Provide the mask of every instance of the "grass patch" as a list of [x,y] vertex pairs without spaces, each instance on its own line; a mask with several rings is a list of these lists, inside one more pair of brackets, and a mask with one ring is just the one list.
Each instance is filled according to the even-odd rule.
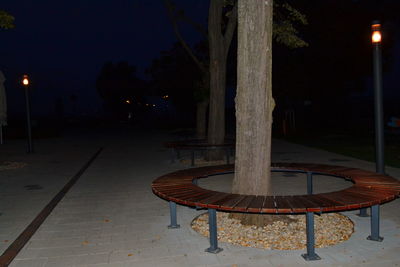
[[[283,140],[294,143],[300,144],[311,147],[322,149],[327,151],[368,161],[375,162],[375,140],[374,136],[368,135],[348,133],[339,133],[335,134],[329,133],[314,133],[312,134],[299,134],[290,136],[282,137]],[[400,136],[395,134],[385,134],[385,165],[400,168]]]

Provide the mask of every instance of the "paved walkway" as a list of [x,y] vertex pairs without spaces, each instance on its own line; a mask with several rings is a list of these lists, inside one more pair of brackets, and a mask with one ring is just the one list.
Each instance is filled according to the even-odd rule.
[[[0,248],[3,252],[7,247],[62,187],[101,146],[104,150],[63,199],[15,259],[10,266],[49,266],[139,266],[296,266],[396,266],[400,261],[400,200],[382,206],[381,235],[386,238],[382,243],[366,241],[369,231],[369,218],[355,217],[356,211],[346,213],[355,223],[355,232],[349,241],[330,247],[316,250],[323,260],[306,263],[300,255],[304,251],[272,251],[239,247],[224,243],[219,244],[224,250],[216,255],[203,252],[209,245],[208,240],[194,232],[190,227],[191,219],[203,212],[178,206],[178,219],[181,229],[166,229],[169,222],[168,203],[153,195],[150,188],[151,181],[162,174],[188,167],[178,163],[170,164],[170,154],[162,145],[170,136],[154,132],[138,132],[134,130],[112,129],[104,133],[83,132],[60,139],[45,139],[36,141],[36,154],[25,155],[23,140],[11,141],[0,147],[0,162],[5,160],[28,163],[24,168],[12,170],[0,170]],[[273,151],[273,161],[302,162],[311,162],[351,166],[374,170],[374,164],[318,150],[275,140]],[[331,182],[318,185],[319,190],[342,185]],[[388,173],[395,177],[400,177],[400,169],[388,168]],[[227,179],[221,179],[220,188],[227,187]]]

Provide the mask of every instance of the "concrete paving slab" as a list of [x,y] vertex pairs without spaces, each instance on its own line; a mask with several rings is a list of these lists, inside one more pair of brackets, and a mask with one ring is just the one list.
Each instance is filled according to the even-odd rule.
[[[355,232],[349,240],[332,247],[317,249],[317,253],[322,257],[322,261],[306,262],[300,255],[305,251],[285,251],[245,248],[223,243],[218,244],[225,250],[216,255],[203,252],[210,244],[205,237],[200,236],[190,228],[190,221],[204,211],[178,206],[178,221],[181,229],[168,229],[169,219],[168,203],[152,194],[150,184],[157,177],[169,172],[189,167],[178,163],[170,164],[170,152],[162,148],[162,143],[169,140],[171,136],[155,132],[146,133],[135,130],[126,130],[119,132],[76,134],[65,141],[41,141],[44,153],[35,155],[13,154],[15,144],[9,144],[7,156],[31,163],[30,170],[7,171],[9,177],[1,182],[5,184],[3,192],[0,186],[0,213],[2,206],[9,215],[0,215],[0,238],[8,238],[10,243],[29,221],[79,168],[97,147],[104,146],[103,152],[62,200],[10,266],[154,266],[290,266],[362,266],[366,265],[395,266],[400,262],[400,213],[400,201],[395,201],[381,207],[381,235],[386,238],[382,243],[365,240],[369,233],[369,219],[356,216],[357,211],[345,212],[355,223]],[[351,166],[374,171],[374,164],[319,150],[273,140],[273,161],[308,162]],[[347,186],[342,180],[321,180],[320,184],[316,183],[319,190],[330,190]],[[283,177],[281,184],[301,189],[302,177]],[[14,191],[14,201],[28,197],[33,201],[21,202],[18,206],[6,205],[1,206],[2,200],[11,199]],[[211,182],[211,187],[229,189],[229,178]],[[44,188],[41,193],[25,190],[23,185],[39,184]],[[388,173],[398,178],[400,174],[400,169],[387,168]],[[0,249],[7,246],[0,242]],[[62,150],[68,151],[63,157]],[[52,162],[56,157],[57,163]]]

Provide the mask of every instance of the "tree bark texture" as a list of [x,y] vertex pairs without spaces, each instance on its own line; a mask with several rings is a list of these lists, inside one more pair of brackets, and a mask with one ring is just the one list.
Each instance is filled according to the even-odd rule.
[[205,139],[207,131],[206,132],[207,126],[207,118],[208,104],[208,100],[204,100],[204,101],[199,102],[195,105],[197,105],[196,110],[196,137],[199,139]]
[[[211,144],[223,144],[225,137],[225,101],[226,79],[226,66],[227,56],[233,35],[237,22],[237,6],[234,6],[228,24],[224,34],[222,27],[224,0],[212,0],[210,3],[208,25],[208,31],[210,55],[210,94],[209,113],[208,132],[207,141]],[[222,151],[213,150],[208,154],[207,159],[210,160],[217,160],[223,157]]]
[[236,104],[236,155],[235,174],[232,191],[236,193],[259,195],[265,195],[270,194],[270,183],[272,111],[274,107],[272,96],[272,24],[273,0],[262,1],[246,0],[238,0],[238,74]]
[[213,144],[219,144],[223,143],[225,135],[225,93],[226,71],[226,62],[224,42],[222,31],[222,20],[223,0],[210,0],[208,26],[209,34],[210,62],[210,95],[209,114],[208,137],[208,143]]

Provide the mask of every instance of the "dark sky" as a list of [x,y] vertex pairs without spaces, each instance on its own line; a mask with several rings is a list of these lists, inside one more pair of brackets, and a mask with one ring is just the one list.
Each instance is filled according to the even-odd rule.
[[[11,30],[0,30],[0,69],[5,73],[10,115],[25,113],[23,91],[18,81],[24,73],[29,74],[32,80],[32,112],[38,116],[54,111],[56,99],[61,97],[67,114],[73,112],[92,114],[99,110],[101,103],[95,88],[95,82],[101,68],[106,61],[127,61],[138,68],[138,73],[141,78],[145,78],[144,69],[150,65],[152,60],[160,55],[160,51],[169,49],[176,40],[162,0],[1,0],[0,7],[15,16],[16,28]],[[194,20],[206,24],[208,5],[208,0],[173,0]],[[393,71],[385,75],[387,94],[399,97],[398,78],[400,74],[400,42],[397,41]],[[181,25],[185,37],[191,44],[196,42],[202,37],[189,26]],[[70,96],[77,95],[76,111]]]
[[[17,83],[21,75],[25,73],[30,74],[32,81],[32,110],[40,115],[54,110],[55,98],[62,97],[67,113],[72,107],[70,96],[76,95],[80,113],[94,113],[99,107],[100,100],[95,90],[95,81],[103,64],[107,61],[127,61],[132,65],[137,66],[140,77],[145,78],[144,69],[159,55],[160,51],[169,49],[176,40],[162,0],[10,0],[1,0],[0,9],[6,10],[16,18],[16,29],[0,32],[0,69],[5,73],[7,80],[6,84],[9,103],[9,113],[23,112],[23,94]],[[208,7],[208,1],[190,0],[176,0],[177,5],[182,8],[197,21],[206,23]],[[198,41],[200,36],[188,26],[182,27],[183,35],[192,43]]]

